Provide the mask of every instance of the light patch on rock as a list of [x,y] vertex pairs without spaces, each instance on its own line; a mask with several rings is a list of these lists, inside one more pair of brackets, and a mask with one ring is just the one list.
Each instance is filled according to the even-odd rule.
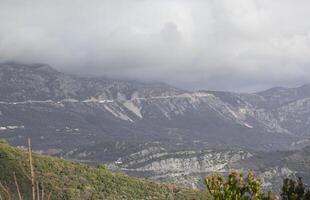
[[74,99],[64,99],[59,102],[69,102],[73,103],[80,102],[78,100]]
[[254,127],[250,125],[251,124],[245,123],[244,122],[244,126],[245,126],[252,129]]
[[298,145],[310,143],[310,139],[302,139],[304,140],[300,140],[292,143],[291,146],[298,146]]
[[137,106],[131,101],[125,101],[123,105],[129,110],[137,116],[142,119],[143,117],[141,113],[141,109]]
[[127,121],[134,122],[133,120],[126,115],[122,113],[115,110],[109,106],[108,105],[104,105],[104,108],[116,117],[122,120]]
[[7,129],[13,130],[16,129],[24,129],[24,126],[7,126]]

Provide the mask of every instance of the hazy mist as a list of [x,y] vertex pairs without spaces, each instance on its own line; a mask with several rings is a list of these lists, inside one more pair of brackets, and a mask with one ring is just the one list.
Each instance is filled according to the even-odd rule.
[[310,74],[310,0],[199,0],[112,0],[94,0],[90,1],[78,0],[0,0],[0,61],[12,60],[23,62],[40,62],[47,63],[62,71],[80,74],[135,79],[147,81],[161,81],[185,88],[230,90],[241,91],[251,91],[278,85],[293,86],[309,82]]

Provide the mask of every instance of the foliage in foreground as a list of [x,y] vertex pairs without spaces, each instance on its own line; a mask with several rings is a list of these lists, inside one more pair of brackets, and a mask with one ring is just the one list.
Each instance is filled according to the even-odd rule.
[[276,198],[270,193],[266,194],[262,191],[261,182],[250,172],[245,179],[242,174],[235,172],[229,175],[227,179],[220,175],[213,175],[206,177],[205,182],[208,190],[215,200],[272,200]]
[[[104,166],[100,166],[96,168],[88,166],[84,164],[77,163],[53,157],[37,154],[33,154],[34,169],[37,182],[41,183],[46,194],[44,199],[48,199],[47,196],[51,193],[51,200],[82,200],[113,199],[117,200],[124,199],[195,199],[210,199],[206,192],[177,187],[172,185],[161,184],[130,177],[121,173],[113,173]],[[14,199],[19,199],[17,190],[13,175],[15,173],[23,200],[31,199],[32,190],[29,165],[28,154],[24,149],[10,147],[7,143],[0,141],[0,181],[4,188],[0,187],[0,194],[3,199],[10,199],[9,195]]]
[[260,180],[254,176],[252,172],[249,172],[245,178],[244,178],[242,174],[234,172],[229,175],[227,179],[220,175],[211,175],[205,178],[205,182],[207,189],[213,198],[215,200],[279,200],[277,199],[286,200],[310,200],[310,187],[306,188],[306,187],[302,181],[302,177],[297,180],[287,178],[283,180],[283,184],[282,191],[280,196],[275,196],[270,192],[264,193],[262,188],[262,184]]
[[302,181],[302,179],[300,176],[297,181],[292,179],[287,179],[289,178],[284,179],[283,184],[281,196],[283,200],[310,200],[310,189],[306,187]]

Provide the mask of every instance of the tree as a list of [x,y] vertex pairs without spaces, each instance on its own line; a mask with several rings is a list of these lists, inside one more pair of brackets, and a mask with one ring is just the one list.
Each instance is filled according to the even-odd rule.
[[283,181],[282,191],[281,196],[283,200],[310,200],[310,191],[309,187],[307,190],[303,182],[301,176],[300,178],[299,176],[297,181],[292,179],[286,178]]
[[214,200],[271,200],[276,199],[271,192],[265,194],[262,190],[262,186],[261,181],[256,178],[252,172],[249,172],[245,179],[242,174],[235,172],[229,174],[227,179],[221,175],[212,175],[205,178],[205,183],[210,194],[213,196]]

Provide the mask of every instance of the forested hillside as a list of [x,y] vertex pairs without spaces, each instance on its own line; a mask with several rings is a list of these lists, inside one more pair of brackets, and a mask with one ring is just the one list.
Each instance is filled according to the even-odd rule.
[[[204,192],[168,185],[162,184],[130,177],[122,173],[113,173],[104,166],[92,167],[86,165],[64,160],[60,158],[52,157],[35,153],[33,159],[36,185],[36,195],[39,192],[40,199],[72,199],[76,200],[97,199],[208,199],[208,195]],[[1,183],[0,190],[1,199],[18,199],[17,184],[22,196],[23,200],[31,199],[31,192],[32,192],[28,154],[24,149],[11,147],[4,141],[0,141],[0,179]],[[16,175],[16,184],[14,179],[14,172]]]

